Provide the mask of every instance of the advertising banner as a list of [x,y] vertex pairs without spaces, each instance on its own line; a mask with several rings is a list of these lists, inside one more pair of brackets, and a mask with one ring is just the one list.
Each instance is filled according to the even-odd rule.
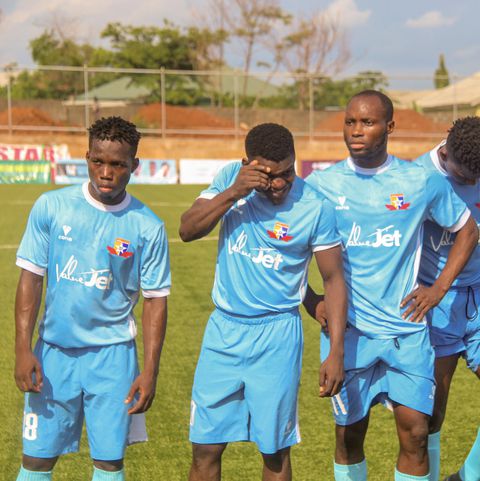
[[0,183],[4,184],[27,183],[48,184],[50,181],[51,163],[44,161],[0,161]]
[[66,144],[52,145],[22,145],[6,144],[0,143],[0,161],[47,161],[54,162],[60,159],[65,159],[70,158],[68,147]]
[[[173,160],[157,160],[141,159],[139,166],[131,176],[130,183],[135,184],[175,184],[177,181],[177,175],[176,162]],[[85,159],[60,159],[55,166],[55,176],[54,178],[55,184],[76,184],[83,183],[89,179],[88,172],[87,163]]]
[[210,184],[218,171],[226,165],[233,162],[239,162],[239,159],[180,159],[180,184]]
[[323,170],[329,167],[340,160],[301,160],[301,178],[305,178],[311,173],[316,170]]

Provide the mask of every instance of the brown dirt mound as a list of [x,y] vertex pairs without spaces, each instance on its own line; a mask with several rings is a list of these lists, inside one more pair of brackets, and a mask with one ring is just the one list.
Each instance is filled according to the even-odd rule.
[[[55,121],[49,116],[41,110],[33,108],[13,107],[12,110],[12,123],[15,125],[47,126],[56,126],[61,125]],[[8,110],[0,112],[0,125],[8,125]]]
[[[166,105],[166,125],[168,129],[206,129],[211,128],[218,129],[235,127],[233,121],[216,116],[199,108],[195,108]],[[137,121],[140,125],[147,127],[160,128],[162,120],[161,107],[161,103],[154,103],[141,107],[138,111],[133,121]]]
[[[449,124],[436,122],[428,117],[417,112],[411,109],[396,109],[394,114],[395,124],[395,130],[393,135],[397,137],[410,136],[413,134],[440,134],[445,135],[450,126]],[[317,131],[341,133],[343,129],[344,119],[344,111],[336,112],[315,126]]]

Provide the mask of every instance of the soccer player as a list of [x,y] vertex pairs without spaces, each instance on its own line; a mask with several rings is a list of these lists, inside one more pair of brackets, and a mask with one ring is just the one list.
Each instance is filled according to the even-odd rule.
[[247,134],[245,142],[246,156],[241,163],[232,163],[219,172],[210,187],[203,192],[181,219],[180,235],[185,242],[204,237],[221,221],[215,279],[212,296],[216,308],[208,321],[196,370],[191,403],[190,436],[194,451],[189,481],[219,481],[221,476],[221,455],[230,441],[254,441],[263,455],[263,481],[291,481],[290,447],[300,441],[297,413],[297,400],[303,344],[302,327],[298,307],[302,301],[310,258],[314,255],[324,281],[326,305],[331,321],[331,352],[320,368],[320,391],[322,396],[330,396],[338,392],[343,376],[343,343],[346,309],[346,295],[339,239],[336,231],[332,206],[295,174],[295,152],[292,134],[283,126],[268,123],[256,126]]
[[[117,116],[99,119],[89,129],[89,145],[86,157],[90,181],[84,184],[44,193],[36,202],[32,209],[17,255],[17,264],[21,269],[16,298],[16,351],[15,379],[20,390],[26,392],[23,428],[23,461],[17,481],[48,481],[59,456],[77,450],[85,417],[91,456],[94,466],[93,481],[124,481],[123,458],[127,443],[146,440],[144,414],[154,399],[160,356],[166,328],[167,308],[166,298],[170,289],[169,253],[164,224],[147,207],[127,193],[125,189],[132,173],[138,165],[136,153],[140,135],[133,124]],[[144,371],[139,375],[135,346],[136,324],[133,312],[141,289],[144,299],[142,319],[144,351]],[[31,347],[45,276],[46,280],[45,311],[39,325],[39,338],[33,351]]]
[[[440,468],[440,431],[445,417],[449,388],[460,356],[465,357],[468,367],[480,378],[480,316],[478,312],[478,305],[480,301],[480,247],[477,246],[467,264],[438,305],[427,313],[431,340],[435,353],[435,370],[436,388],[434,409],[430,424],[430,434],[428,443],[431,481],[438,481]],[[450,183],[456,193],[465,201],[477,223],[480,222],[480,186],[477,181],[480,177],[480,117],[466,117],[455,122],[450,130],[446,140],[416,160],[428,170],[444,176]],[[428,296],[440,297],[435,291],[430,288],[445,265],[456,235],[427,220],[425,227],[423,249],[419,274],[421,285],[417,291],[430,291]],[[480,454],[477,459],[469,456],[459,475],[463,481],[480,480]],[[476,449],[480,451],[480,441],[476,440],[479,445]]]
[[[454,192],[443,176],[430,173],[420,165],[402,161],[387,153],[388,135],[394,130],[393,105],[389,98],[378,91],[364,91],[354,96],[347,105],[344,124],[344,138],[350,154],[349,158],[322,172],[314,173],[306,180],[335,204],[337,224],[343,242],[345,275],[349,292],[348,327],[345,334],[345,381],[339,394],[331,398],[336,424],[335,477],[337,481],[364,481],[368,477],[363,444],[368,427],[370,408],[382,400],[392,404],[400,445],[400,450],[395,471],[395,480],[427,480],[429,471],[427,451],[428,419],[432,411],[435,385],[433,373],[434,356],[424,318],[430,304],[419,292],[406,301],[406,307],[401,308],[401,302],[416,286],[424,221],[431,218],[450,232],[457,232],[455,245],[443,270],[435,282],[435,288],[446,292],[468,259],[478,240],[478,229],[465,204]],[[326,334],[322,331],[322,357],[328,354],[329,345]]]

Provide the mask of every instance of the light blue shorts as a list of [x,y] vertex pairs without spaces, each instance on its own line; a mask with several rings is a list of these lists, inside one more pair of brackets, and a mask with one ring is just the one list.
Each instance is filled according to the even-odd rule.
[[300,442],[297,412],[297,401],[303,346],[303,336],[301,319],[297,309],[289,312],[264,317],[246,318],[234,317],[215,309],[207,325],[195,374],[191,404],[190,441],[200,444],[214,444],[238,441],[254,441],[262,453],[269,454]]
[[145,421],[144,414],[129,416],[127,412],[130,406],[124,403],[133,381],[138,374],[135,341],[100,347],[63,349],[38,339],[34,352],[42,367],[43,377],[43,387],[41,393],[26,393],[25,398],[25,408],[23,426],[23,453],[31,457],[49,458],[72,452],[78,451],[84,416],[86,421],[86,426],[92,459],[108,461],[122,459],[127,444],[146,440]]
[[456,354],[462,354],[471,370],[476,371],[480,365],[480,317],[479,313],[480,289],[468,288],[464,289],[450,289],[440,303],[426,314],[429,325],[431,342],[434,347],[436,357],[444,357]]
[[[434,354],[430,342],[427,329],[390,339],[369,338],[353,327],[349,327],[345,334],[345,379],[340,393],[331,398],[335,422],[339,425],[349,425],[357,422],[367,416],[371,407],[381,401],[387,405],[391,402],[403,405],[428,415],[432,414],[435,390],[434,371]],[[329,337],[322,330],[321,339],[321,357],[323,361],[327,356],[330,348]]]

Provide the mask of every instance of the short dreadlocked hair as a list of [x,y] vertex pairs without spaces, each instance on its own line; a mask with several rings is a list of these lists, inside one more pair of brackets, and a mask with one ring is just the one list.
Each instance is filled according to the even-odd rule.
[[264,123],[256,126],[249,131],[245,140],[245,150],[248,158],[251,159],[257,156],[262,157],[267,160],[278,162],[285,160],[289,156],[295,156],[294,141],[291,132],[285,127],[281,125],[273,123]]
[[393,104],[391,100],[388,96],[381,92],[376,90],[365,90],[353,95],[350,101],[355,98],[362,97],[376,97],[381,103],[383,107],[385,114],[385,121],[389,122],[393,120],[394,108]]
[[480,174],[480,117],[474,116],[469,116],[455,121],[449,131],[447,139],[447,152],[452,156],[453,160],[456,164],[464,166],[468,171],[475,175]]
[[106,140],[124,142],[130,145],[134,156],[136,153],[141,135],[137,130],[134,124],[118,116],[112,116],[107,118],[103,117],[95,122],[88,128],[89,136],[89,144],[90,148],[93,140]]

